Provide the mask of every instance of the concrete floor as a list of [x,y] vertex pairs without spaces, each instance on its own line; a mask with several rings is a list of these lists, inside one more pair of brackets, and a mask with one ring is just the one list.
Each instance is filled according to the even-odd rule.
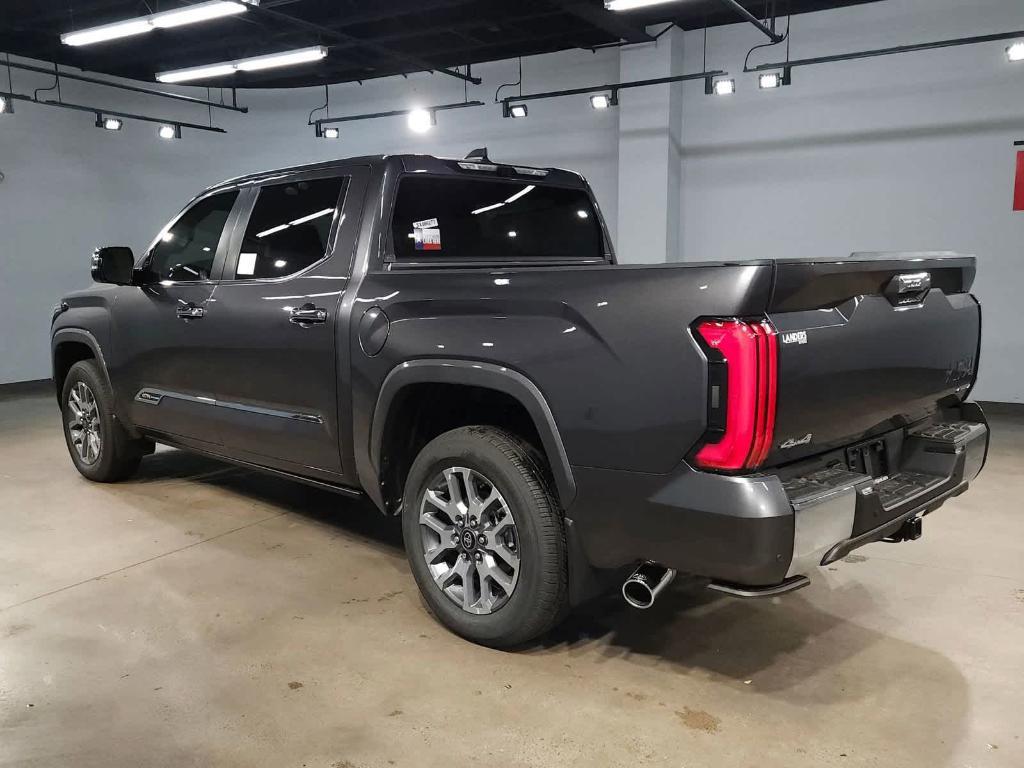
[[504,653],[473,646],[447,633],[428,616],[405,564],[399,533],[373,510],[328,494],[169,450],[146,459],[138,479],[113,486],[88,483],[76,474],[66,454],[54,400],[40,396],[0,399],[0,766],[321,766],[329,768],[464,766],[479,758],[503,768],[518,766],[1015,766],[1024,765],[1024,418],[998,416],[990,464],[974,489],[927,520],[924,539],[912,544],[870,546],[821,573],[809,589],[771,602],[746,602],[707,592],[674,591],[648,612],[630,611],[617,598],[574,616],[552,636],[522,653]]

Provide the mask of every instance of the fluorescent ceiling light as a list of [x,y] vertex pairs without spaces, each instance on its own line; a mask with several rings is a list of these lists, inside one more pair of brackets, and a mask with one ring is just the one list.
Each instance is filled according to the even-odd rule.
[[171,28],[245,12],[248,5],[256,5],[259,0],[210,0],[197,4],[127,20],[62,34],[61,43],[71,46],[82,46],[136,35],[148,32],[155,28]]
[[496,209],[501,207],[505,205],[504,201],[476,209],[472,211],[472,215],[477,215],[481,213]]
[[136,35],[150,31],[152,27],[147,19],[134,19],[129,21],[119,22],[61,35],[61,43],[71,46],[81,46]]
[[326,57],[327,49],[321,45],[285,52],[248,58],[234,62],[238,69],[244,71],[255,71],[316,61]]
[[511,203],[527,194],[532,191],[536,187],[533,185],[528,185],[508,198],[506,199],[505,203]]
[[254,71],[309,62],[325,58],[328,48],[321,46],[307,48],[219,63],[158,73],[156,79],[161,82],[170,83],[224,76],[239,71]]
[[256,238],[262,238],[281,231],[287,229],[290,225],[286,223],[286,224],[279,225],[257,233]]
[[1010,62],[1024,61],[1024,41],[1019,42],[1015,42],[1006,49],[1006,54]]
[[147,17],[154,27],[165,28],[171,28],[245,12],[247,10],[245,2],[237,2],[230,0],[209,0],[209,1],[176,9],[153,14]]
[[290,222],[289,225],[296,225],[333,213],[334,209],[333,207],[329,207],[311,214],[301,217]]
[[623,11],[671,2],[675,2],[678,0],[605,0],[605,6],[606,10],[617,11]]

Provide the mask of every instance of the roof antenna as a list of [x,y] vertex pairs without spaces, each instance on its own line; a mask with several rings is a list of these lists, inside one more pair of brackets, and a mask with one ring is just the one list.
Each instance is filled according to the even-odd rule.
[[470,160],[491,163],[491,161],[488,156],[486,147],[474,149],[465,156],[464,160]]

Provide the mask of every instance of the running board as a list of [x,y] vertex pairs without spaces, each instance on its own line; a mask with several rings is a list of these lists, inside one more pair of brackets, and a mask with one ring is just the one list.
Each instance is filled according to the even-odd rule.
[[707,585],[709,589],[717,591],[737,597],[748,599],[770,597],[781,595],[800,589],[810,584],[809,578],[802,575],[797,575],[788,578],[778,584],[766,586],[753,586],[732,584],[725,582],[712,582]]

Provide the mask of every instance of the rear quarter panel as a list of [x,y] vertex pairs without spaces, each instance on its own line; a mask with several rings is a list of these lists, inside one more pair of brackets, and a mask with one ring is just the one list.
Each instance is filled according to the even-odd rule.
[[[689,334],[691,321],[703,315],[744,315],[764,312],[771,287],[771,265],[758,263],[728,265],[706,264],[449,270],[417,268],[369,273],[360,285],[351,318],[352,386],[356,451],[367,450],[371,421],[378,391],[386,375],[401,362],[427,358],[455,358],[504,365],[525,375],[538,387],[551,408],[571,465],[666,473],[678,464],[706,427],[706,373],[703,355]],[[361,350],[356,333],[361,315],[374,306],[383,310],[391,322],[386,344],[379,354],[370,358]]]

